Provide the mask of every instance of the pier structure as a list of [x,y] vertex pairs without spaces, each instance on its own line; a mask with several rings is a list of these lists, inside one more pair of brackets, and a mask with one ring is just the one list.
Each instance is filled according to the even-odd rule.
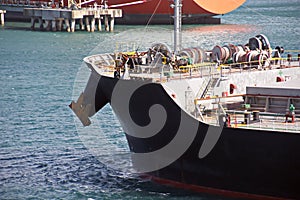
[[[116,17],[122,17],[122,9],[109,9],[101,7],[100,8],[96,7],[89,8],[78,9],[52,8],[24,8],[23,15],[31,18],[31,28],[35,30],[35,24],[37,20],[40,28],[43,29],[45,28],[48,31],[52,30],[53,31],[63,31],[63,25],[65,25],[65,29],[69,32],[74,32],[76,28],[76,23],[79,24],[81,30],[85,30],[89,32],[94,32],[97,26],[99,31],[103,30],[102,29],[102,25],[101,21],[103,18],[106,31],[114,31],[114,22]],[[43,25],[45,21],[45,26]]]
[[4,16],[6,12],[6,10],[0,10],[0,25],[4,26]]

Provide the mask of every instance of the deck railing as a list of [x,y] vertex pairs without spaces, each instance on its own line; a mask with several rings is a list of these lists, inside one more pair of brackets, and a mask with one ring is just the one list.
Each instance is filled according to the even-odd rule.
[[[129,77],[136,78],[152,79],[153,82],[164,82],[181,79],[202,77],[219,78],[223,78],[233,73],[242,73],[250,71],[254,69],[261,70],[269,70],[281,68],[286,67],[300,67],[300,61],[299,57],[290,57],[288,58],[273,58],[269,59],[268,65],[262,68],[256,61],[235,63],[221,64],[214,62],[206,62],[183,66],[179,66],[175,69],[169,64],[163,65],[159,67],[155,67],[148,65],[135,65],[133,69],[129,69],[129,67],[127,67],[129,73]],[[101,70],[105,71],[107,75],[109,71],[113,73],[115,70],[116,59],[115,62],[111,56],[109,60],[110,65],[108,66],[97,63],[97,59],[94,61],[90,61]],[[124,72],[124,68],[120,71]],[[95,59],[97,56],[95,54]]]

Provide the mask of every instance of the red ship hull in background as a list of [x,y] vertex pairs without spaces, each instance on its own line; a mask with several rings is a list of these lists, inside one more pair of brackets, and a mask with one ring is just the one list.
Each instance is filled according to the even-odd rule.
[[[117,7],[123,10],[123,18],[117,19],[119,23],[130,24],[146,24],[150,22],[150,24],[173,24],[173,10],[170,6],[173,2],[169,0],[141,0],[137,1],[131,0],[109,0],[107,4],[110,7]],[[182,22],[185,24],[216,24],[220,23],[220,19],[212,17],[214,16],[228,13],[236,9],[243,4],[247,0],[209,0],[211,1],[203,0],[183,0],[182,13]]]
[[[174,12],[173,8],[171,8],[172,0],[99,0],[62,0],[63,4],[62,7],[71,7],[72,4],[77,4],[76,7],[87,8],[97,5],[98,6],[106,4],[107,8],[118,8],[123,10],[123,18],[116,18],[117,24],[138,24],[142,25],[147,24],[172,24]],[[225,14],[234,10],[246,2],[246,0],[182,0],[182,24],[219,24],[221,19],[213,16]],[[39,7],[50,4],[59,7],[61,0],[40,0],[36,1],[28,0],[30,1],[20,0],[24,5],[15,3],[13,0],[7,0],[3,6],[12,6],[14,9],[7,9],[6,19],[21,21],[27,20],[31,20],[23,16],[23,7]]]

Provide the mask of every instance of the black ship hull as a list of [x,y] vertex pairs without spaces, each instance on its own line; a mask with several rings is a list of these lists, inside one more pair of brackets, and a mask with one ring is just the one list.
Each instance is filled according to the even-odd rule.
[[[145,167],[141,161],[133,159],[133,165],[143,174],[152,177],[154,181],[199,191],[244,198],[271,198],[300,199],[300,158],[300,134],[286,132],[223,127],[219,128],[201,122],[185,112],[165,90],[161,84],[130,80],[123,80],[99,75],[93,71],[90,80],[98,76],[98,84],[95,88],[95,112],[101,109],[106,103],[110,103],[113,110],[119,119],[124,130],[131,152],[135,155],[144,156],[153,164],[152,168]],[[144,132],[137,129],[128,122],[127,116],[122,114],[124,108],[128,107],[130,119],[136,126],[144,128],[155,121],[150,111],[155,104],[159,109],[163,109],[166,117],[162,127],[156,134],[143,136]],[[158,153],[168,145],[170,156],[164,152],[156,158],[146,157],[153,152]],[[131,88],[135,88],[127,102],[123,98],[122,93],[130,92]],[[181,133],[184,137],[181,142],[178,138]],[[163,159],[169,160],[162,164],[158,163]],[[92,92],[87,89],[83,94]],[[120,102],[125,104],[118,106]]]

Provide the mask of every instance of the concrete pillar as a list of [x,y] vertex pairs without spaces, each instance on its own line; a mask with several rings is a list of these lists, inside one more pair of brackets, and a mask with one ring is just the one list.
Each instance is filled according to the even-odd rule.
[[85,17],[86,30],[89,32],[91,31],[90,27],[89,18],[90,17]]
[[58,19],[57,22],[57,27],[58,31],[62,31],[63,21],[63,19]]
[[81,31],[85,30],[84,23],[83,22],[83,18],[82,18],[80,19],[79,20],[80,30],[83,30]]
[[55,32],[57,31],[56,24],[56,20],[52,20],[52,31]]
[[101,17],[100,17],[97,19],[98,23],[98,30],[101,31],[102,31]]
[[74,32],[75,31],[75,27],[76,23],[75,19],[71,19],[71,32]]
[[68,0],[67,5],[68,8],[70,8],[72,4],[72,1],[70,0]]
[[0,14],[0,23],[3,27],[4,25],[4,12],[1,11]]
[[104,16],[105,30],[108,31],[109,31],[108,16],[107,15]]
[[50,31],[51,29],[51,20],[46,20],[46,31]]
[[114,17],[111,17],[110,20],[110,31],[113,32],[114,28]]
[[69,19],[66,18],[64,19],[65,23],[67,32],[70,32],[71,30],[70,26]]
[[95,28],[95,18],[93,16],[91,19],[91,32],[94,32]]
[[34,30],[35,28],[35,18],[33,17],[31,17],[31,29]]
[[39,24],[40,29],[43,29],[44,28],[43,23],[43,19],[40,17],[38,18]]

